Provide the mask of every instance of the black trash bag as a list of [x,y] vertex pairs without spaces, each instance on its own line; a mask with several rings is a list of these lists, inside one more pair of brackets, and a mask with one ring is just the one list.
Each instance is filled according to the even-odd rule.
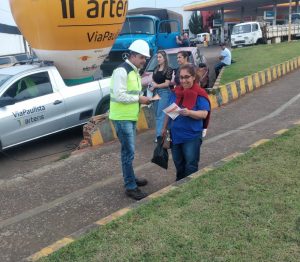
[[168,159],[169,157],[167,149],[164,149],[163,146],[163,139],[160,135],[157,139],[157,145],[155,149],[153,155],[153,159],[152,157],[151,162],[156,164],[161,167],[165,169],[168,169]]

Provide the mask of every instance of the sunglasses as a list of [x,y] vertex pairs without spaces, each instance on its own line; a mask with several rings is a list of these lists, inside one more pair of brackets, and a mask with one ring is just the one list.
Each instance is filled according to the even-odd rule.
[[180,76],[180,80],[187,80],[193,76],[191,75],[187,75],[183,76]]

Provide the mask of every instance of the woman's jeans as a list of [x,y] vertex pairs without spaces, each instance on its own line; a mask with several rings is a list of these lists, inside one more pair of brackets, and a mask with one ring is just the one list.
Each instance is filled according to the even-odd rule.
[[173,159],[176,169],[176,181],[177,181],[197,171],[198,171],[198,165],[200,158],[200,149],[202,142],[202,135],[184,143],[178,144],[172,144],[171,150]]
[[168,88],[156,88],[154,94],[154,95],[157,94],[161,97],[161,99],[154,102],[154,107],[156,122],[156,137],[161,136],[165,115],[165,114],[162,110],[168,107],[169,99],[171,92],[172,91]]
[[121,144],[121,156],[122,170],[125,187],[127,189],[135,189],[137,186],[135,179],[135,176],[133,168],[133,164],[135,148],[136,128],[136,121],[118,120],[114,120],[113,123],[115,127],[118,138]]

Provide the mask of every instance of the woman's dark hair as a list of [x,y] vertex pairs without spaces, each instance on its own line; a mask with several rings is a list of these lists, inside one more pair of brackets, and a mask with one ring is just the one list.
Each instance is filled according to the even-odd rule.
[[176,54],[178,55],[179,54],[183,56],[183,57],[187,59],[188,63],[189,61],[189,52],[185,51],[180,51]]
[[190,74],[191,76],[196,77],[196,73],[195,66],[191,64],[184,64],[186,65],[182,65],[179,69],[179,73],[183,70],[187,70]]
[[[163,73],[165,74],[167,71],[169,65],[168,64],[168,58],[166,52],[163,50],[158,50],[157,53],[158,54],[156,55],[161,54],[164,59],[164,66]],[[154,71],[154,73],[157,73],[158,69],[159,69],[159,65],[157,65]]]

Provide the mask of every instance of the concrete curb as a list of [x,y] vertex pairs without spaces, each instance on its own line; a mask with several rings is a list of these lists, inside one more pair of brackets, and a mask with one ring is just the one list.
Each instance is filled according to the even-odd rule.
[[[189,181],[204,175],[213,170],[218,168],[222,166],[228,162],[244,154],[250,150],[270,141],[272,139],[261,139],[251,145],[249,145],[249,149],[244,152],[236,152],[220,160],[177,182],[175,182],[168,186],[156,192],[141,200],[134,203],[129,206],[119,210],[106,217],[103,218],[61,239],[24,259],[24,261],[36,261],[41,258],[52,254],[53,253],[84,236],[86,234],[94,230],[99,229],[109,223],[123,216],[127,213],[136,208],[156,198],[165,196],[168,193],[178,188]],[[275,132],[274,135],[279,136],[283,134],[290,129],[282,129]],[[296,125],[300,125],[300,121],[297,121],[292,124]]]
[[[114,126],[108,118],[108,114],[98,116],[92,117],[89,121],[83,128],[83,139],[80,144],[78,149],[83,149],[92,146],[97,146],[115,140],[117,137],[116,132]],[[155,118],[154,113],[152,107],[142,106],[139,114],[139,118],[137,124],[137,131],[139,132],[150,129],[155,127]]]
[[[263,70],[229,83],[220,86],[218,81],[211,91],[212,95],[210,97],[212,101],[217,102],[217,106],[219,107],[228,103],[232,101],[265,85],[266,84],[270,83],[300,67],[300,56],[287,61],[270,67]],[[214,104],[213,108],[215,108],[216,105]]]
[[[224,66],[222,69],[217,79],[213,88],[209,90],[209,96],[211,103],[212,110],[227,104],[232,101],[265,85],[291,72],[300,67],[300,56],[287,61],[270,67],[263,70],[229,83],[224,85],[219,85],[221,77],[224,71]],[[84,138],[80,144],[78,149],[83,149],[92,146],[98,146],[116,139],[117,138],[115,130],[113,125],[106,115],[93,117],[83,128],[83,134]],[[137,125],[137,130],[141,131],[153,128],[155,127],[155,117],[152,107],[144,106],[140,110],[139,119]]]

